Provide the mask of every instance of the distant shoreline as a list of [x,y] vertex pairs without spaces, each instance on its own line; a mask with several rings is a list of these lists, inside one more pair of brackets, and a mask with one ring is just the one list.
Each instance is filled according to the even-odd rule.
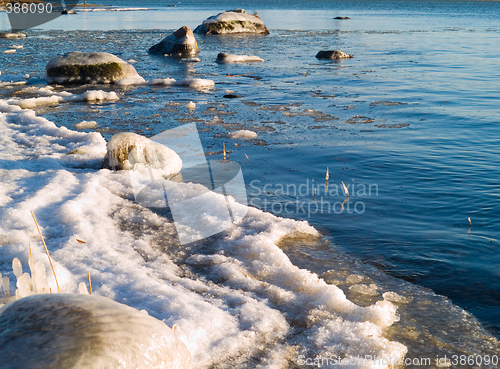
[[[7,3],[19,3],[23,4],[25,3],[29,4],[34,3],[43,3],[43,1],[41,0],[22,0],[6,1],[0,0],[0,9],[1,9],[5,8]],[[74,8],[98,7],[112,6],[110,5],[88,4],[81,4],[79,2]]]

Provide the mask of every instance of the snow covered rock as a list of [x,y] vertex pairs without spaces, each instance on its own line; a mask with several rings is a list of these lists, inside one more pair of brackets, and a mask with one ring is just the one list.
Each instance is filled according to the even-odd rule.
[[15,32],[2,32],[4,33],[0,33],[0,38],[25,38],[27,34]]
[[90,53],[72,52],[50,60],[46,67],[46,76],[48,83],[73,83],[77,84],[96,83],[114,83],[123,78],[142,78],[138,74],[133,66],[112,54],[101,52]]
[[265,61],[261,58],[257,56],[247,55],[236,55],[223,53],[219,53],[217,57],[216,62],[222,64],[230,63],[245,62],[263,62]]
[[200,51],[196,40],[192,31],[189,27],[183,26],[176,31],[170,35],[166,37],[159,43],[153,46],[149,49],[149,53],[154,54],[168,54],[182,57],[186,57],[191,56],[196,54]]
[[316,58],[321,59],[342,59],[353,58],[353,55],[347,54],[341,51],[337,50],[330,51],[324,50],[322,51],[321,51],[316,54]]
[[194,32],[200,34],[207,34],[216,35],[242,33],[269,34],[269,31],[259,16],[247,14],[244,9],[237,9],[235,10],[230,10],[208,18],[200,25],[196,28]]
[[0,310],[0,368],[14,368],[33,369],[42,367],[46,369],[61,369],[135,368],[142,369],[160,368],[169,369],[190,369],[190,354],[184,343],[178,339],[178,330],[176,326],[172,329],[162,322],[143,312],[101,296],[59,293],[31,295],[8,304]]
[[222,137],[224,137],[232,139],[242,139],[246,140],[251,139],[255,139],[259,136],[256,132],[248,130],[238,130],[236,131],[230,132],[222,135]]
[[151,169],[158,170],[163,175],[170,175],[180,172],[182,165],[182,160],[174,151],[165,146],[155,142],[143,136],[133,133],[120,133],[111,137],[107,145],[107,152],[103,164],[104,168],[116,170],[142,170],[145,166],[149,165]]

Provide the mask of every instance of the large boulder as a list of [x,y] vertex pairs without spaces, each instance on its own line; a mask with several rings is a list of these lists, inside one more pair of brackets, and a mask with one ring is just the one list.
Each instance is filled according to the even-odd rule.
[[170,35],[166,37],[159,43],[153,46],[149,49],[149,53],[156,54],[167,54],[175,56],[186,57],[192,56],[196,54],[200,51],[197,42],[191,29],[187,26],[183,26],[176,31]]
[[125,368],[148,369],[154,368],[177,369],[189,369],[191,360],[189,351],[185,345],[178,337],[178,330],[176,326],[172,329],[162,322],[143,312],[101,296],[59,293],[31,295],[8,304],[0,310],[0,368],[47,369],[82,369]]
[[247,14],[244,9],[238,9],[234,10],[230,10],[208,18],[200,25],[196,28],[194,32],[200,34],[206,34],[215,35],[244,33],[263,34],[268,35],[269,31],[263,22],[261,18],[256,15]]
[[163,175],[170,175],[181,172],[182,166],[182,161],[176,152],[167,147],[135,133],[120,133],[112,136],[107,144],[107,152],[103,162],[103,168],[118,170],[134,170],[141,171],[147,166]]
[[321,59],[332,59],[337,60],[342,59],[353,58],[353,55],[347,54],[341,51],[337,50],[330,51],[328,50],[324,50],[322,51],[321,51],[316,54],[316,58]]
[[73,83],[77,84],[96,83],[114,83],[124,78],[131,78],[142,79],[133,66],[112,54],[101,52],[88,53],[76,52],[71,52],[61,56],[51,59],[46,67],[46,78],[49,83],[58,83],[62,84]]

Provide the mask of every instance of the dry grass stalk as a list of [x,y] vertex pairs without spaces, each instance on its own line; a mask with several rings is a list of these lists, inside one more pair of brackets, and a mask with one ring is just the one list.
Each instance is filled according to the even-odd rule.
[[90,273],[88,273],[89,288],[90,294],[90,295],[94,294],[92,293],[92,289],[91,280]]
[[[37,221],[33,212],[33,211],[30,210],[40,236],[43,244],[45,248],[54,276],[57,287],[58,294],[60,292],[60,288],[58,283],[54,267],[53,266],[49,252],[47,247],[40,229]],[[50,292],[52,293],[52,291],[50,288]]]
[[341,182],[346,195],[347,195],[348,198],[349,196],[349,192],[346,186],[343,181]]

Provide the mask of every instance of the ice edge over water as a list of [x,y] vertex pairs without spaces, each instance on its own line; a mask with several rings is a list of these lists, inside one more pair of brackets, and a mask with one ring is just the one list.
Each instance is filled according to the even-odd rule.
[[[184,249],[180,247],[172,224],[159,212],[139,206],[134,201],[128,173],[97,170],[106,150],[106,142],[99,133],[76,132],[56,125],[27,108],[23,110],[9,101],[0,101],[0,158],[5,164],[0,171],[3,185],[0,189],[0,238],[4,251],[0,265],[9,265],[14,256],[26,261],[28,256],[27,243],[32,242],[35,257],[41,261],[44,255],[28,210],[33,210],[37,216],[52,254],[60,285],[65,292],[75,292],[88,273],[92,274],[94,292],[143,310],[170,325],[176,323],[182,328],[180,337],[193,356],[193,367],[200,368],[230,362],[235,365],[263,352],[262,367],[280,367],[296,360],[301,353],[307,357],[336,355],[348,358],[367,355],[396,359],[405,356],[406,346],[383,338],[383,330],[398,320],[395,305],[385,299],[369,307],[360,307],[350,302],[338,287],[327,284],[315,274],[294,266],[277,244],[285,237],[319,237],[318,232],[306,222],[280,218],[250,207],[247,216],[236,226],[203,244],[196,244]],[[185,198],[198,185],[169,182],[173,200]],[[225,199],[220,195],[212,194],[203,199],[205,206],[215,206]],[[355,364],[352,368],[376,368],[374,361]],[[214,222],[208,216],[202,222]],[[81,171],[82,166],[95,169]]]

